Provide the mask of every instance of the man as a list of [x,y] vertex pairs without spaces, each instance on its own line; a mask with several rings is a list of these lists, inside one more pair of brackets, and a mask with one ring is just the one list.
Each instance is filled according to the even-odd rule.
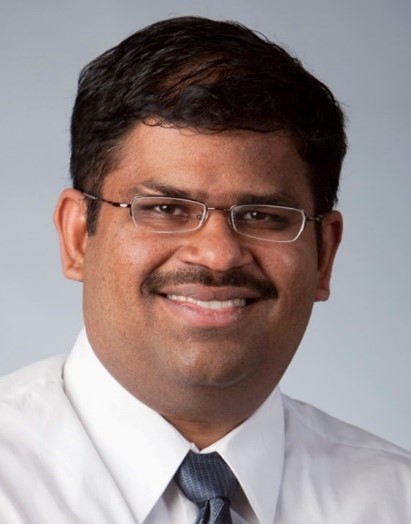
[[82,72],[72,120],[72,189],[63,190],[55,212],[65,276],[84,283],[84,327],[69,357],[54,357],[5,378],[1,381],[0,490],[0,521],[8,524],[81,523],[156,523],[367,524],[411,522],[411,456],[406,452],[281,394],[277,385],[300,343],[314,303],[328,298],[332,266],[342,232],[342,216],[335,210],[340,170],[346,148],[343,115],[331,92],[281,48],[239,25],[197,18],[179,18],[160,22],[138,32],[92,62]]

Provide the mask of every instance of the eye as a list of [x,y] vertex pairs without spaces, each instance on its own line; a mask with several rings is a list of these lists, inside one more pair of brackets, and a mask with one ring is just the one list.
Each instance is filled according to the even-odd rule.
[[288,228],[295,219],[299,219],[299,214],[296,215],[288,209],[284,208],[264,206],[259,207],[241,208],[235,217],[237,224],[241,227],[251,227],[275,230],[280,230]]
[[186,202],[178,200],[174,200],[168,199],[147,197],[136,200],[133,210],[135,217],[141,220],[158,220],[156,221],[165,220],[186,220],[190,218],[192,213],[190,205]]
[[243,213],[240,218],[244,221],[265,221],[275,219],[275,216],[269,213],[258,210],[250,210],[248,211]]
[[158,204],[157,206],[153,206],[153,211],[156,211],[160,213],[164,213],[167,215],[177,215],[181,213],[181,211],[178,206],[170,204]]
[[148,231],[153,231],[163,233],[183,231],[191,231],[196,229],[200,226],[199,222],[203,214],[203,210],[204,204],[186,199],[171,198],[160,196],[145,196],[135,198],[132,203],[131,212],[134,223],[139,228],[144,228]]

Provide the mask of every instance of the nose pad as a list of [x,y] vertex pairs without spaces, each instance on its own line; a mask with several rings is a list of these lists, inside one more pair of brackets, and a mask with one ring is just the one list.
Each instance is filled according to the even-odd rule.
[[201,228],[193,232],[185,245],[181,247],[179,256],[182,261],[189,264],[193,264],[203,266],[215,271],[223,271],[248,265],[252,260],[252,254],[240,237],[234,230],[232,226],[231,221],[225,210],[218,210],[212,209],[206,218]]

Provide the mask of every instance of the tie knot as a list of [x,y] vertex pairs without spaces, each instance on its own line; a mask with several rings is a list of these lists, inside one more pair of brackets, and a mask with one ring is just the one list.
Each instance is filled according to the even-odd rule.
[[237,485],[237,479],[228,466],[217,452],[202,454],[189,451],[181,465],[175,476],[175,480],[177,484],[186,497],[193,502],[200,505],[206,501],[217,498],[230,499]]

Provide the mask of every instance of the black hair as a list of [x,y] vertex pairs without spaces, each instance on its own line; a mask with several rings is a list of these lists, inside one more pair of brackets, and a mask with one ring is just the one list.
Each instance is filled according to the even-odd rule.
[[[234,130],[249,130],[266,133],[286,131],[294,138],[301,158],[308,164],[317,213],[325,213],[336,205],[341,166],[346,150],[343,112],[330,90],[303,67],[299,60],[289,54],[285,49],[238,23],[212,20],[198,17],[179,17],[155,23],[135,33],[87,65],[80,74],[78,90],[73,112],[71,128],[72,138],[71,177],[75,188],[98,194],[106,175],[115,168],[122,139],[139,121],[197,129],[201,132],[218,132]],[[91,235],[95,230],[98,204],[91,199],[88,203],[88,230]]]

